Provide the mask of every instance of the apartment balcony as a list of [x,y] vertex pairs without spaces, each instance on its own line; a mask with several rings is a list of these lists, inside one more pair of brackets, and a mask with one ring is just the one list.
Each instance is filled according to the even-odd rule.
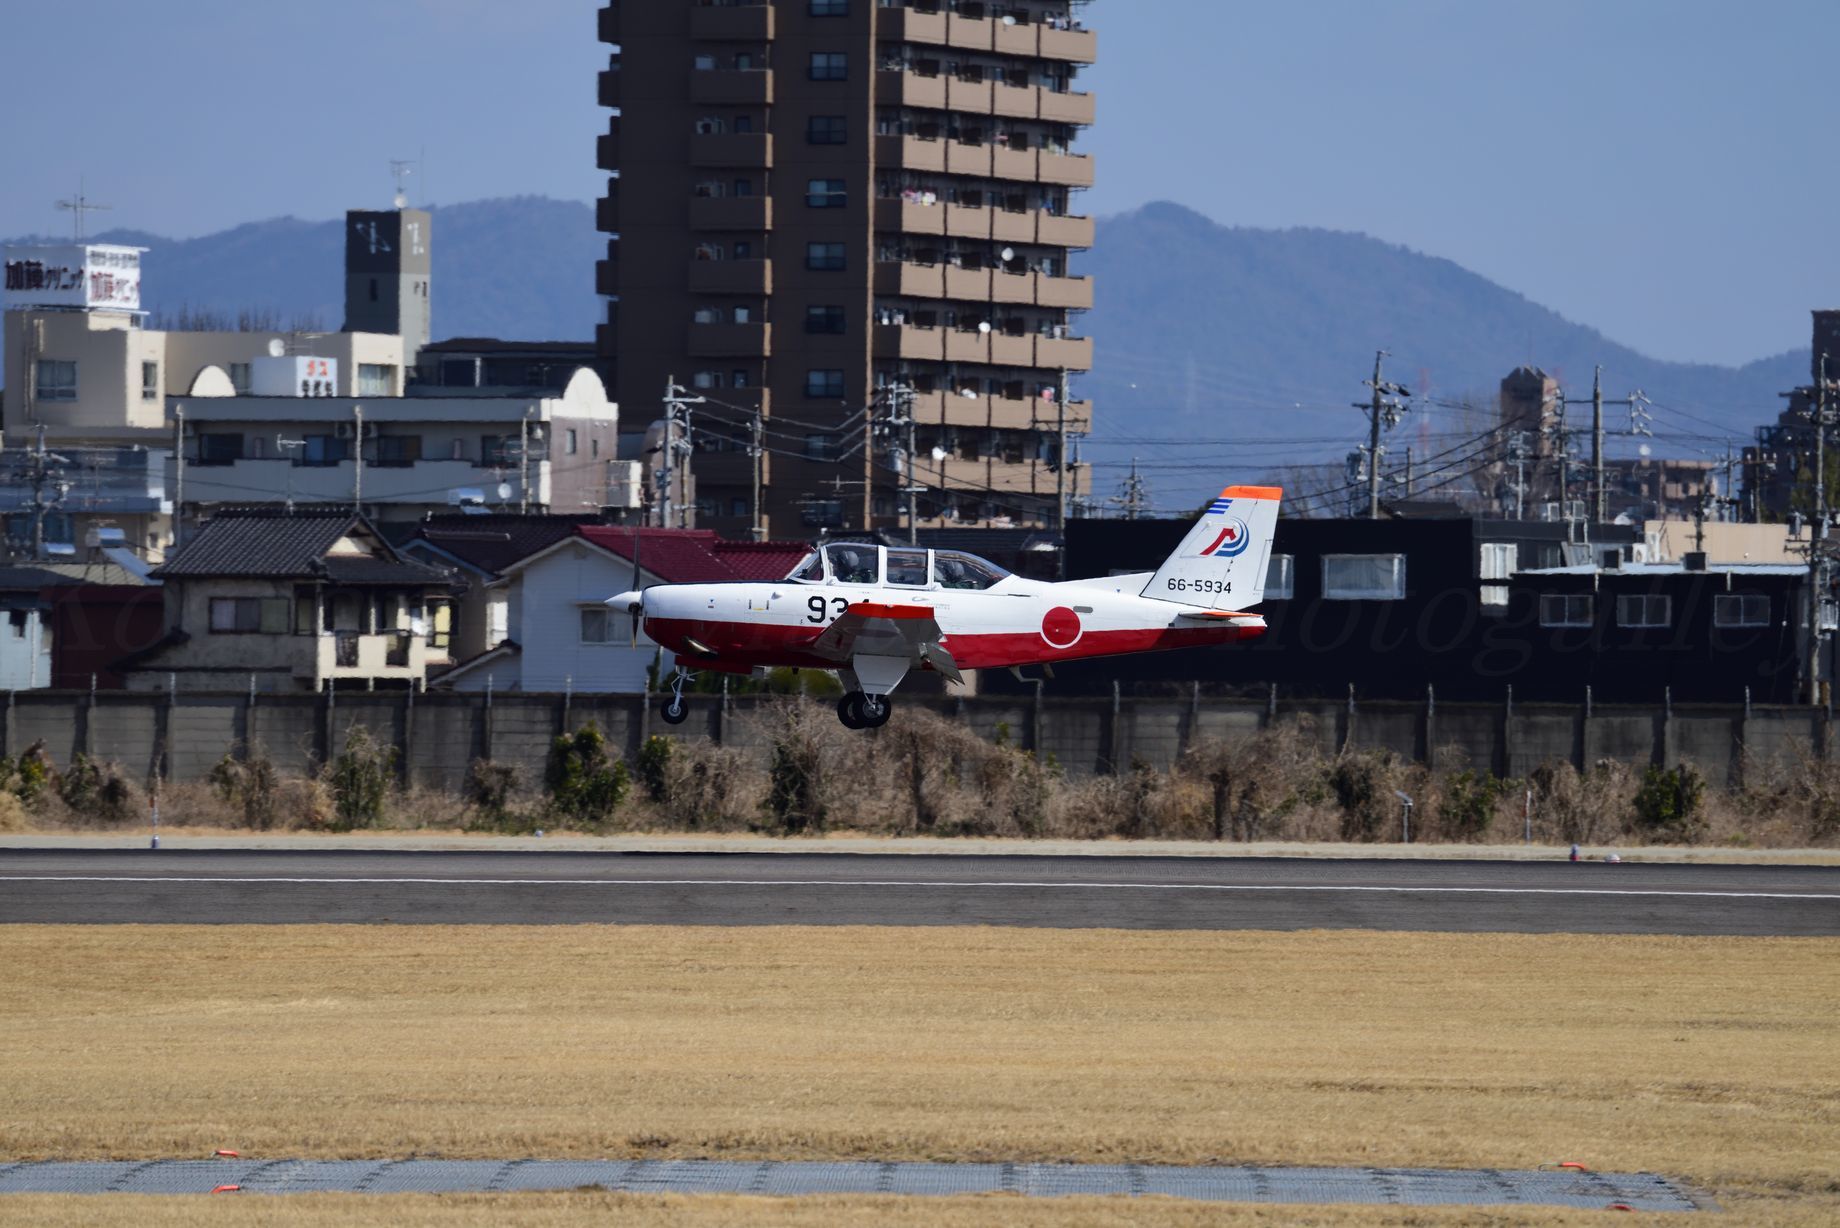
[[771,40],[775,31],[774,8],[763,2],[722,5],[697,5],[690,8],[690,32],[693,39],[757,42]]
[[1032,304],[1035,300],[1035,275],[1031,273],[1015,273],[1004,271],[996,271],[991,278],[990,298],[995,302],[1010,304]]
[[1005,146],[995,146],[992,151],[991,173],[994,178],[1013,181],[1032,182],[1036,180],[1038,171],[1037,154],[1033,149],[1016,149]]
[[954,76],[945,77],[947,107],[952,110],[972,115],[988,115],[992,113],[993,102],[992,83],[984,79],[970,80]]
[[946,78],[937,74],[929,76],[912,71],[896,70],[881,70],[876,75],[876,101],[881,106],[901,106],[939,110],[947,107],[947,87]]
[[1039,118],[1046,121],[1089,126],[1095,122],[1096,112],[1094,97],[1091,93],[1067,91],[1039,90],[1038,94]]
[[1093,306],[1093,286],[1091,277],[1053,277],[1037,275],[1035,285],[1035,302],[1038,306],[1074,310],[1088,310]]
[[600,232],[612,234],[620,233],[620,202],[616,192],[610,192],[609,195],[599,198],[596,203],[596,227]]
[[876,162],[879,167],[891,168],[895,167],[915,171],[943,172],[947,170],[947,146],[952,143],[940,140],[925,140],[917,137],[896,135],[877,135],[875,150]]
[[991,425],[991,397],[981,394],[967,396],[954,392],[917,393],[913,399],[912,408],[916,421],[923,425],[936,424],[967,427],[985,428]]
[[327,680],[391,679],[413,681],[427,676],[428,650],[424,636],[403,632],[391,632],[374,634],[334,631],[316,635],[294,637],[301,642],[294,658],[293,676],[310,681],[316,690],[322,689]]
[[878,231],[933,236],[943,236],[946,232],[946,222],[948,207],[942,204],[924,204],[917,201],[900,198],[882,198],[875,202],[874,224]]
[[611,171],[619,169],[621,162],[621,146],[620,135],[617,129],[618,121],[616,117],[613,130],[596,137],[596,166],[601,169]]
[[618,294],[618,263],[607,259],[600,259],[595,262],[595,294],[612,296]]
[[990,363],[990,335],[973,329],[950,328],[941,330],[944,334],[944,360],[948,362]]
[[908,7],[884,7],[878,10],[876,35],[883,40],[931,45],[944,45],[947,40],[947,20],[944,11],[927,12]]
[[[185,494],[187,504],[247,504],[253,491],[267,492],[276,501],[287,495],[306,503],[338,503],[351,501],[356,477],[353,459],[322,465],[295,464],[289,458],[248,458],[225,464],[187,465]],[[368,504],[417,506],[443,504],[446,490],[483,485],[482,467],[472,459],[440,458],[427,458],[403,464],[381,464],[367,458],[362,471],[362,499]],[[532,460],[529,465],[532,502],[550,503],[550,461]],[[507,411],[507,420],[481,426],[481,433],[508,433],[515,439],[518,430],[514,415]]]
[[[774,97],[772,71],[764,69],[716,69],[691,72],[691,101],[700,104],[746,106],[771,105]],[[695,9],[692,13],[704,11],[726,11]]]
[[982,206],[972,207],[952,203],[945,208],[945,233],[953,237],[989,239],[991,231],[991,209]]
[[987,361],[998,365],[1024,367],[1034,365],[1035,347],[1033,339],[1027,334],[1017,335],[1001,332],[994,332],[987,337]]
[[1093,64],[1096,60],[1096,34],[1089,30],[1056,30],[1044,25],[1038,29],[1038,53],[1041,58],[1080,64]]
[[989,144],[973,145],[958,141],[946,141],[946,171],[951,174],[984,177],[991,176],[992,148]]
[[1057,215],[1042,213],[1037,216],[1037,230],[1036,241],[1044,244],[1072,249],[1086,249],[1092,247],[1095,234],[1095,224],[1092,218]]
[[989,301],[991,292],[991,272],[987,269],[976,269],[947,266],[945,270],[943,293],[947,299],[982,303]]
[[907,297],[940,298],[945,296],[945,280],[947,266],[936,264],[925,265],[911,262],[881,261],[875,267],[874,291],[877,295]]
[[873,344],[874,356],[878,358],[941,361],[944,355],[946,329],[926,328],[905,324],[879,324],[874,327]]
[[1038,155],[1038,176],[1041,182],[1078,187],[1090,187],[1094,182],[1093,161],[1090,155],[1057,154],[1044,150]]
[[999,19],[993,29],[994,50],[999,54],[1036,58],[1040,53],[1036,24],[1018,21],[1008,25]]
[[1085,371],[1092,369],[1093,347],[1092,338],[1064,338],[1036,337],[1033,365],[1039,368],[1061,369]]
[[614,0],[599,9],[597,17],[598,41],[605,43],[617,45],[621,42],[621,7],[618,0]]
[[754,323],[731,323],[691,324],[688,329],[687,354],[693,357],[752,357],[765,358],[771,356],[771,326],[767,322]]
[[978,50],[990,50],[994,47],[993,28],[998,24],[986,16],[973,17],[955,12],[948,14],[946,40],[949,46]]
[[616,66],[599,71],[597,78],[597,102],[600,107],[619,108],[621,104],[621,87],[622,73]]
[[688,281],[690,290],[695,293],[726,294],[756,296],[770,294],[772,290],[772,272],[770,259],[752,260],[692,260],[689,265]]
[[1035,459],[1011,460],[993,458],[985,462],[986,475],[985,484],[996,490],[1052,495],[1055,488],[1055,474],[1045,463]]
[[740,168],[770,168],[773,163],[773,137],[766,133],[697,133],[692,135],[690,148],[692,165],[703,167]]
[[1039,116],[1039,88],[1034,86],[1016,86],[1001,82],[992,85],[992,112],[999,116],[1014,118],[1033,119]]
[[688,221],[692,230],[713,231],[766,231],[772,227],[772,198],[763,195],[746,197],[692,197],[688,212]]

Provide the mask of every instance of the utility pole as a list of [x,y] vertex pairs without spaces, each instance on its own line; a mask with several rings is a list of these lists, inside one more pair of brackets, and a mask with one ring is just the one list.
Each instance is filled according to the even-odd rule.
[[362,514],[362,483],[363,461],[364,419],[362,403],[353,403],[353,447],[352,454],[354,466],[353,487],[353,514]]
[[1061,551],[1064,559],[1065,545],[1064,539],[1067,515],[1066,487],[1067,453],[1067,404],[1070,382],[1068,369],[1061,368],[1056,394],[1057,412],[1056,479],[1056,505],[1055,532],[1061,540]]
[[899,420],[905,431],[903,475],[909,546],[917,545],[918,495],[920,488],[918,476],[917,424],[913,408],[914,390],[909,384],[902,383],[895,386],[893,391],[898,408]]
[[[663,527],[670,528],[674,508],[680,521],[679,527],[689,527],[691,509],[687,495],[691,451],[693,447],[691,432],[691,406],[705,403],[705,397],[689,397],[683,388],[675,384],[674,376],[668,376],[664,400],[666,410],[664,439],[661,446],[663,457],[658,476],[660,486]],[[685,497],[678,498],[680,484]]]
[[750,453],[752,461],[751,538],[757,542],[766,540],[766,531],[762,517],[762,497],[764,457],[764,430],[763,411],[758,407],[752,412]]
[[[1644,433],[1640,425],[1638,405],[1645,398],[1639,389],[1624,398],[1607,402],[1603,395],[1601,381],[1602,365],[1594,366],[1593,389],[1591,399],[1561,399],[1561,404],[1589,404],[1593,407],[1591,469],[1591,523],[1603,524],[1609,521],[1605,447],[1605,430],[1603,412],[1606,403],[1628,405],[1632,415],[1631,434]],[[1565,500],[1565,485],[1562,477],[1560,495],[1562,505]]]
[[173,447],[174,465],[173,532],[173,545],[175,552],[182,543],[185,459],[184,442],[184,428],[185,412],[183,404],[176,404],[174,412],[174,443]]
[[1124,483],[1122,496],[1119,501],[1124,510],[1126,520],[1137,520],[1147,505],[1148,499],[1145,484],[1139,474],[1138,467],[1138,458],[1134,456],[1129,475]]
[[1823,638],[1821,624],[1823,577],[1825,569],[1824,546],[1827,533],[1827,511],[1825,457],[1825,431],[1828,424],[1828,353],[1823,350],[1818,360],[1814,410],[1815,445],[1814,497],[1815,511],[1810,523],[1808,625],[1809,629],[1808,684],[1807,697],[1810,704],[1819,703],[1820,660]]
[[1362,383],[1371,389],[1370,401],[1353,403],[1355,408],[1367,410],[1370,417],[1366,472],[1368,491],[1368,519],[1379,519],[1381,435],[1383,429],[1391,429],[1399,420],[1405,408],[1397,398],[1410,396],[1409,390],[1399,384],[1382,381],[1382,362],[1389,352],[1377,349],[1373,377]]

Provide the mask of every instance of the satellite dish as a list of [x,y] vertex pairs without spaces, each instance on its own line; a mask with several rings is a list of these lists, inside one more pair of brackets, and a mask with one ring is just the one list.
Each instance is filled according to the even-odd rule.
[[989,334],[992,330],[992,326],[990,322],[986,320],[979,322],[978,327],[979,334]]
[[937,462],[941,462],[948,458],[949,454],[946,449],[940,446],[934,446],[931,450],[931,457]]
[[1651,446],[1645,443],[1639,446],[1638,450],[1640,455],[1645,458],[1651,456],[1652,452]]
[[268,342],[267,351],[270,357],[280,358],[285,356],[285,343],[279,338],[273,338]]
[[501,500],[508,499],[512,492],[512,486],[507,482],[500,482],[497,487],[497,492],[498,496]]
[[1007,246],[1001,250],[1000,255],[1001,259],[1006,263],[1015,259],[1015,252],[1013,248]]
[[1014,15],[1006,15],[1001,19],[1003,25],[1012,27],[1017,24]]

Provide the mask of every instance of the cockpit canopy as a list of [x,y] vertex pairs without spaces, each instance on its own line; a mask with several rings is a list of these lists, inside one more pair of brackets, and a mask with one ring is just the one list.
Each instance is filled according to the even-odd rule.
[[981,557],[958,551],[936,551],[915,547],[883,547],[870,544],[848,542],[827,544],[811,554],[787,577],[792,581],[810,584],[883,585],[920,589],[935,588],[947,590],[979,591],[991,588],[1011,574]]

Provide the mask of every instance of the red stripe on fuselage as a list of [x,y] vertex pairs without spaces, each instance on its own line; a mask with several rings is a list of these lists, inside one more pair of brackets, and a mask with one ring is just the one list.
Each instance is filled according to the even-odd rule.
[[[1159,627],[1113,630],[1089,630],[1070,648],[1053,648],[1036,631],[945,635],[940,642],[961,669],[997,668],[1134,653],[1220,645],[1252,639],[1263,633],[1264,627],[1205,625],[1188,627]],[[734,665],[834,669],[845,663],[809,651],[823,629],[771,624],[647,618],[644,625],[647,635],[662,646],[695,658],[686,641],[692,639],[712,649],[720,660]]]

